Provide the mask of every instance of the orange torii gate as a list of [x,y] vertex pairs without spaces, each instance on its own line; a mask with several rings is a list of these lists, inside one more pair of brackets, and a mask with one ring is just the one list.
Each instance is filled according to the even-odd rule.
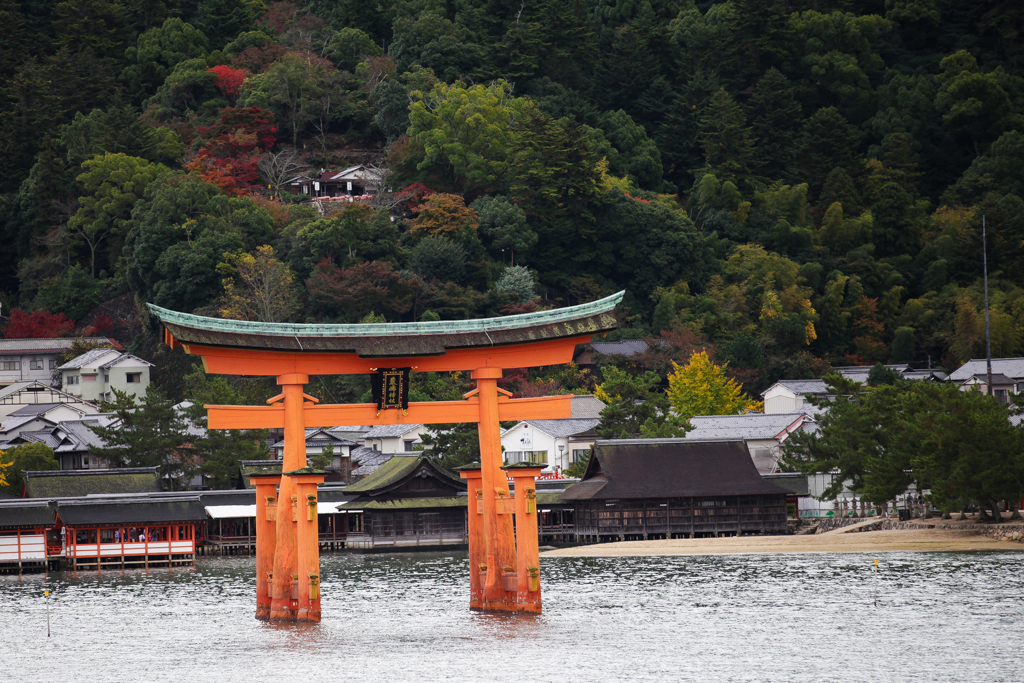
[[[380,424],[478,423],[481,458],[479,467],[461,468],[469,488],[470,608],[499,611],[541,611],[535,486],[538,467],[503,466],[499,421],[571,418],[571,395],[516,399],[496,385],[505,369],[570,363],[576,345],[617,327],[611,312],[624,296],[622,292],[598,301],[563,309],[480,320],[356,325],[265,323],[207,318],[148,306],[165,327],[165,343],[201,357],[206,373],[275,376],[282,391],[264,406],[207,406],[209,429],[283,428],[285,444],[281,475],[257,476],[257,619],[320,621],[320,583],[316,488],[324,476],[306,465],[304,428]],[[310,375],[379,373],[381,400],[371,404],[321,405],[303,391]],[[410,371],[469,371],[477,386],[460,401],[407,403],[404,384]],[[508,476],[514,480],[514,496],[509,494]],[[518,522],[513,536],[513,514]]]

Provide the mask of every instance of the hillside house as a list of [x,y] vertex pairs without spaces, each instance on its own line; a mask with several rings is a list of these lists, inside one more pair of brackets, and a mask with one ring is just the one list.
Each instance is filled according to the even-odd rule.
[[987,373],[978,373],[961,382],[959,386],[962,391],[977,391],[984,394],[990,394],[1000,403],[1009,403],[1011,395],[1020,389],[1024,389],[1024,382],[1018,382],[1004,374],[994,372],[991,376],[991,387]]
[[358,165],[339,171],[327,171],[321,170],[320,174],[315,176],[299,176],[289,181],[287,188],[294,194],[302,194],[312,197],[356,197],[377,194],[382,180],[382,173],[364,165]]
[[[19,383],[36,381],[51,386],[56,384],[55,375],[58,364],[58,357],[70,350],[76,340],[72,338],[54,338],[52,339],[0,339],[0,388]],[[91,344],[101,344],[111,347],[117,347],[116,342],[102,337],[91,337],[82,340]]]
[[510,465],[525,462],[543,466],[545,473],[559,472],[588,457],[592,444],[598,437],[594,430],[600,422],[600,414],[606,406],[601,400],[591,395],[579,395],[571,400],[571,418],[520,422],[502,433],[501,439],[505,462]]
[[114,389],[134,396],[137,402],[145,396],[150,380],[150,369],[154,365],[136,356],[111,349],[94,349],[56,368],[61,372],[62,387],[69,393],[86,401],[114,401]]
[[[1024,358],[992,358],[991,363],[991,370],[993,375],[1000,374],[1011,380],[1014,385],[1013,393],[1024,393]],[[954,382],[963,383],[977,376],[983,376],[987,375],[986,359],[971,359],[949,375],[949,380]]]

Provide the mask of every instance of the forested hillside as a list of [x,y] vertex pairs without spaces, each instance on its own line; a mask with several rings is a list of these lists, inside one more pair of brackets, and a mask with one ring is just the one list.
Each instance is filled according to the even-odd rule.
[[[622,337],[664,337],[676,348],[706,348],[753,392],[782,377],[817,377],[830,365],[900,361],[950,366],[983,352],[981,220],[988,231],[993,356],[1024,355],[1024,4],[1016,0],[787,0],[708,2],[661,0],[527,0],[511,3],[476,0],[318,0],[264,4],[258,0],[74,0],[55,2],[1,0],[0,5],[0,304],[17,313],[5,333],[112,333],[132,348],[157,348],[142,302],[209,315],[280,321],[402,321],[486,316],[580,303],[626,288]],[[280,189],[285,178],[361,164],[383,170],[386,188],[373,200],[326,215]]]

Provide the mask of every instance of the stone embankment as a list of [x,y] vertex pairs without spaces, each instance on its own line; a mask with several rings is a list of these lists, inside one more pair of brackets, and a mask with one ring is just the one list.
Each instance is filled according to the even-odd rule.
[[831,518],[820,521],[816,533],[821,534],[857,525],[857,529],[849,529],[848,533],[854,533],[884,530],[922,530],[931,529],[979,532],[983,535],[998,541],[1024,543],[1024,525],[1016,524],[961,524],[942,522],[928,523],[920,520],[906,521],[900,521],[889,519],[878,519],[865,524],[867,520],[856,518]]

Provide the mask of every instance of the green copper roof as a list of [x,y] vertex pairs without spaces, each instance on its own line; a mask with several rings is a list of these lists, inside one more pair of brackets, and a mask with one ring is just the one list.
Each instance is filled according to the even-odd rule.
[[291,337],[365,337],[407,335],[441,335],[497,331],[556,324],[609,312],[623,299],[625,292],[621,291],[604,299],[575,306],[544,311],[484,319],[401,323],[341,324],[314,324],[268,323],[213,318],[177,312],[148,304],[149,310],[164,323],[182,327],[209,331]]

